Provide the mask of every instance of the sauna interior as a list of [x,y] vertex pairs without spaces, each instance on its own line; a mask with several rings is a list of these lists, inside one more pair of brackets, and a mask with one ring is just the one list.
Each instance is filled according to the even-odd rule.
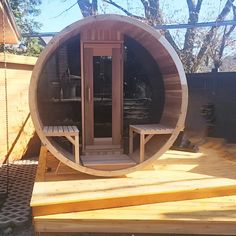
[[[148,26],[127,17],[109,15],[90,19],[76,23],[67,29],[61,32],[60,37],[55,37],[46,48],[33,73],[30,95],[30,106],[33,120],[43,144],[51,148],[53,154],[65,163],[80,171],[97,175],[102,175],[106,172],[112,175],[123,173],[119,170],[133,170],[144,163],[157,158],[172,145],[183,126],[186,110],[187,87],[184,73],[178,58],[172,55],[173,50],[160,34]],[[78,138],[79,146],[75,145],[71,137],[60,135],[47,135],[48,130],[44,131],[46,126],[53,134],[53,129],[61,129],[70,132],[71,127],[75,127],[79,130]],[[75,159],[75,148],[79,148],[79,158]]]

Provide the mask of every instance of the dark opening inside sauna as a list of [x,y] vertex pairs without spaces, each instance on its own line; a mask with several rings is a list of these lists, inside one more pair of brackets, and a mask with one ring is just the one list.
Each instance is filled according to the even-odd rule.
[[159,33],[148,26],[127,17],[112,15],[105,15],[80,21],[62,31],[60,37],[55,37],[45,50],[38,62],[32,76],[30,92],[30,107],[33,121],[43,144],[61,161],[80,171],[95,175],[112,176],[127,173],[152,162],[171,146],[183,126],[186,110],[187,89],[185,76],[180,62],[174,51]]

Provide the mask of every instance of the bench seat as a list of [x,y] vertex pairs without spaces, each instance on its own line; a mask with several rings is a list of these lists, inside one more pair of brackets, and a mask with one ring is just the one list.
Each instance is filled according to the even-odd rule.
[[136,133],[140,135],[140,162],[142,162],[144,161],[145,153],[145,145],[154,135],[165,134],[172,134],[174,130],[173,128],[162,124],[142,124],[140,125],[130,125],[129,128],[129,154],[131,155],[133,152],[133,141],[134,133]]
[[44,126],[43,131],[45,135],[45,136],[52,137],[66,137],[74,146],[75,163],[80,163],[79,152],[79,131],[77,127],[75,126]]

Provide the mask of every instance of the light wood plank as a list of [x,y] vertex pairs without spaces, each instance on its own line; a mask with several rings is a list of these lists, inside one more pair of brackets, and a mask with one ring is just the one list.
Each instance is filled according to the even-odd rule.
[[75,150],[74,148],[75,152],[74,150],[75,154],[75,162],[78,164],[80,164],[80,160],[79,147],[79,135],[77,135],[79,134],[75,135],[75,141],[74,139],[75,143],[74,146]]
[[135,205],[157,202],[177,201],[181,200],[190,199],[207,198],[219,196],[233,195],[236,194],[236,163],[223,159],[220,152],[218,155],[214,149],[211,153],[207,147],[203,153],[191,153],[176,151],[170,151],[162,156],[156,163],[152,169],[139,171],[130,174],[125,178],[119,178],[101,179],[84,175],[80,181],[77,173],[75,177],[76,180],[66,181],[66,175],[56,175],[59,181],[43,182],[36,182],[33,192],[33,196],[31,202],[34,214],[46,214],[54,212],[70,211],[71,209],[81,211],[79,210],[126,206],[126,204]]
[[[139,157],[140,163],[144,161],[145,159],[145,144],[155,135],[168,134],[172,134],[174,130],[174,128],[172,128],[163,124],[146,124],[142,125],[130,125],[130,129],[129,136],[130,134],[129,141],[129,146],[130,144],[129,152],[130,156],[133,152],[133,133],[135,132],[139,134],[140,134],[140,143],[139,150],[140,154]],[[145,135],[147,135],[146,139],[145,136]]]
[[98,49],[111,48],[118,48],[118,50],[121,46],[119,42],[118,44],[117,41],[113,43],[104,42],[92,43],[86,43],[84,44],[84,48],[90,48],[95,49],[100,48]]
[[84,76],[83,75],[83,80],[84,86],[83,84],[84,92],[84,123],[82,132],[84,132],[85,144],[86,145],[91,145],[93,144],[94,132],[94,112],[93,105],[94,107],[93,100],[93,52],[91,48],[84,48],[83,51],[83,57],[84,55],[83,62],[83,66],[82,64]]
[[36,231],[41,232],[65,232],[111,232],[116,233],[144,233],[144,235],[150,233],[171,234],[178,234],[183,235],[188,234],[227,235],[235,235],[236,227],[236,208],[235,204],[236,200],[236,196],[228,196],[226,197],[221,197],[174,202],[153,204],[138,206],[89,211],[83,212],[75,212],[63,214],[58,214],[34,217],[35,227]]
[[[62,214],[38,217],[34,217],[35,222],[39,219],[46,219],[40,221],[40,226],[47,231],[46,222],[50,222],[49,217],[56,224],[59,222],[68,225],[70,221],[74,222],[73,227],[67,230],[81,230],[79,221],[90,223],[94,220],[95,224],[100,225],[102,219],[105,221],[103,230],[108,230],[114,223],[117,219],[117,229],[121,230],[122,226],[127,223],[127,228],[122,229],[127,230],[132,222],[138,223],[142,229],[146,228],[146,222],[165,222],[167,228],[163,228],[163,233],[173,224],[180,222],[179,228],[183,230],[183,222],[194,223],[197,228],[198,226],[207,223],[206,229],[213,233],[215,229],[214,224],[218,225],[222,223],[221,227],[230,223],[235,224],[236,204],[235,206],[236,186],[236,163],[223,158],[221,150],[219,150],[218,145],[211,144],[211,149],[209,149],[209,145],[202,148],[200,153],[192,153],[176,151],[169,151],[158,159],[153,169],[138,171],[121,178],[100,179],[96,177],[71,172],[66,175],[60,174],[53,177],[55,181],[49,173],[45,173],[45,180],[54,182],[48,182],[35,183],[32,199],[36,200],[36,206],[45,207],[41,213],[49,209],[46,204],[51,204],[56,207],[50,210],[57,211],[72,209],[73,213]],[[153,194],[159,194],[157,202],[164,201],[161,203],[157,203],[149,205],[122,207],[123,208],[91,211],[76,213],[76,209],[82,210],[81,206],[86,207],[95,207],[108,208],[127,204],[131,205],[135,205],[147,203],[155,198]],[[228,229],[223,227],[221,232],[225,236]],[[77,199],[84,200],[81,205],[77,206]],[[69,202],[72,204],[70,208],[63,204]],[[69,167],[61,165],[60,169],[68,168]],[[196,199],[189,201],[185,201],[185,199]],[[56,167],[58,161],[54,159]],[[121,199],[126,195],[128,198]],[[202,227],[200,233],[204,232]],[[153,232],[158,232],[156,228]],[[193,202],[189,205],[188,206],[188,202]],[[123,214],[119,212],[124,210]],[[182,231],[186,233],[189,231]]]
[[148,135],[147,136],[146,138],[145,136],[145,145],[154,135],[155,134],[150,134]]
[[59,133],[62,133],[63,131],[63,130],[62,126],[59,126],[58,129]]
[[64,213],[74,211],[82,211],[118,207],[156,203],[163,202],[168,202],[192,199],[199,199],[219,196],[232,195],[236,195],[236,182],[222,179],[218,181],[225,181],[224,186],[219,186],[219,182],[210,179],[206,180],[186,181],[179,182],[175,184],[171,183],[154,184],[152,181],[148,183],[142,179],[143,186],[140,181],[132,179],[130,180],[126,179],[122,184],[122,180],[112,181],[107,180],[75,181],[77,180],[70,181],[50,182],[39,182],[35,183],[33,198],[31,200],[31,204],[34,216],[38,216],[48,214]]
[[74,148],[75,162],[78,163],[79,163],[79,131],[76,126],[45,126],[43,130],[44,130],[45,135],[49,137],[65,137],[73,144]]
[[131,155],[133,152],[133,137],[134,139],[133,131],[132,127],[130,127],[129,132],[129,154]]
[[140,163],[144,161],[145,155],[145,134],[141,133],[140,136]]
[[53,133],[53,129],[52,126],[49,126],[48,129],[48,133]]
[[46,168],[47,162],[46,164],[47,158],[47,153],[48,151],[46,147],[45,146],[41,146],[40,151],[39,158],[39,162],[37,170],[36,177],[38,180],[39,181],[44,181],[45,179],[45,174]]
[[75,145],[75,141],[72,137],[68,135],[63,135],[74,145]]
[[165,125],[161,124],[147,124],[143,125],[130,125],[131,128],[136,132],[140,134],[140,133],[147,134],[171,134],[174,130],[174,129]]

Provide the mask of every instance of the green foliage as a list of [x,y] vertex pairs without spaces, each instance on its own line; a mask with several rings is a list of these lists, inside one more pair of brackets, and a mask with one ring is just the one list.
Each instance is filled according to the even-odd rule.
[[34,20],[34,17],[40,15],[41,12],[39,8],[37,8],[41,5],[42,1],[40,0],[10,0],[9,2],[16,20],[17,25],[18,25],[21,30],[22,33],[31,33],[35,31],[40,29],[41,25],[40,23]]
[[[16,22],[22,34],[27,33],[32,33],[38,31],[42,27],[41,23],[37,22],[34,17],[39,16],[41,12],[39,8],[43,1],[39,0],[9,0],[9,2],[16,20]],[[23,38],[22,43],[27,47],[26,51],[24,50],[13,50],[14,53],[18,54],[22,54],[30,56],[38,56],[44,47],[40,44],[40,40],[37,38]]]
[[43,49],[44,48],[41,43],[39,38],[26,38],[24,44],[26,47],[27,49],[25,53],[24,51],[24,55],[29,56],[39,56],[39,55]]

